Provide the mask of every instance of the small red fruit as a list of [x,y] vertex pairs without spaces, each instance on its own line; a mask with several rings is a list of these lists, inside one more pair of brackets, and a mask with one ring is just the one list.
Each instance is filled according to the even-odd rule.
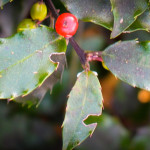
[[73,36],[76,32],[78,28],[78,19],[73,14],[69,13],[64,13],[60,15],[57,19],[55,26],[56,32],[61,35],[67,38],[69,38]]

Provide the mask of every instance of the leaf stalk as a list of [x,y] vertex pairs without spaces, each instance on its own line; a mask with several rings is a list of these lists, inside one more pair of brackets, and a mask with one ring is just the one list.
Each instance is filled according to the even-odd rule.
[[[87,65],[86,56],[86,52],[85,54],[84,49],[83,51],[74,39],[72,36],[70,39],[69,37],[69,41],[71,45],[72,45],[80,59],[80,61],[82,65],[83,66],[87,66],[86,63]],[[45,2],[47,6],[50,10],[54,18],[57,19],[59,15],[59,14],[54,5],[52,1],[50,0],[45,0]]]

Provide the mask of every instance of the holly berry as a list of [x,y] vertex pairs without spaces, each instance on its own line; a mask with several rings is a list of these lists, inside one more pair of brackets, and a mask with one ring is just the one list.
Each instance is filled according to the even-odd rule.
[[22,20],[19,24],[17,28],[17,32],[23,31],[27,29],[32,29],[36,28],[37,25],[36,24],[33,20],[32,22],[32,19],[26,19]]
[[73,14],[69,13],[64,13],[60,15],[57,19],[55,26],[56,32],[61,35],[67,38],[72,37],[76,32],[78,28],[78,20]]
[[44,20],[47,15],[47,8],[44,2],[39,2],[35,3],[32,7],[30,11],[31,18],[34,20],[36,20],[40,21]]

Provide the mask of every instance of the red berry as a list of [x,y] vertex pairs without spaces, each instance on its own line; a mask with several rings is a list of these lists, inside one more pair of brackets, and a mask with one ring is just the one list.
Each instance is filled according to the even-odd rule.
[[64,13],[60,15],[57,19],[55,26],[56,32],[61,35],[67,38],[72,37],[76,32],[78,28],[78,19],[72,14],[68,13]]

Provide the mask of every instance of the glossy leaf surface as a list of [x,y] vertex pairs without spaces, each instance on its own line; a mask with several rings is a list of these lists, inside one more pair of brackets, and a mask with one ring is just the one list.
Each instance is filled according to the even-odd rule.
[[102,111],[102,101],[103,99],[101,91],[101,87],[98,79],[94,72],[90,71],[88,72],[83,72],[79,75],[77,80],[70,94],[69,93],[69,97],[67,105],[65,119],[63,125],[63,150],[70,150],[77,146],[78,145],[90,135],[93,133],[97,125],[97,123],[85,124],[85,120],[90,116],[96,116],[94,117],[101,115]]
[[51,60],[51,56],[55,53],[64,53],[66,49],[66,43],[65,39],[59,36],[58,35],[54,30],[47,27],[39,27],[39,28],[31,30],[27,30],[23,32],[18,33],[11,37],[4,39],[0,39],[0,98],[2,99],[6,98],[9,99],[13,99],[19,96],[28,94],[43,83],[45,80],[47,78],[57,69],[58,63],[55,62]]
[[104,26],[106,28],[111,30],[112,29],[113,21],[113,15],[111,11],[111,5],[109,0],[82,0],[84,1],[78,0],[61,0],[62,2],[69,11],[73,14],[79,19],[88,22],[92,22],[99,25]]
[[147,0],[141,0],[143,1],[139,0],[109,0],[111,1],[112,9],[114,16],[114,22],[113,29],[111,34],[111,38],[114,38],[119,35],[125,30],[136,20],[137,16],[138,16],[144,12],[148,7],[148,3]]
[[150,11],[148,8],[143,14],[139,16],[135,22],[127,29],[127,31],[131,31],[142,30],[150,31]]
[[53,54],[51,58],[54,62],[59,62],[59,64],[57,70],[56,70],[50,75],[51,76],[47,78],[41,86],[37,88],[32,92],[26,96],[23,97],[21,96],[13,100],[16,102],[21,103],[24,105],[28,105],[28,107],[30,107],[34,105],[38,106],[40,104],[44,97],[47,91],[51,92],[53,88],[53,87],[57,82],[61,80],[64,69],[66,62],[66,58],[65,54]]
[[119,42],[113,45],[112,45],[102,52],[103,59],[106,65],[113,74],[117,77],[135,87],[144,88],[142,89],[150,90],[150,60],[149,62],[150,54],[150,42],[140,42],[133,40],[134,41],[129,41]]

